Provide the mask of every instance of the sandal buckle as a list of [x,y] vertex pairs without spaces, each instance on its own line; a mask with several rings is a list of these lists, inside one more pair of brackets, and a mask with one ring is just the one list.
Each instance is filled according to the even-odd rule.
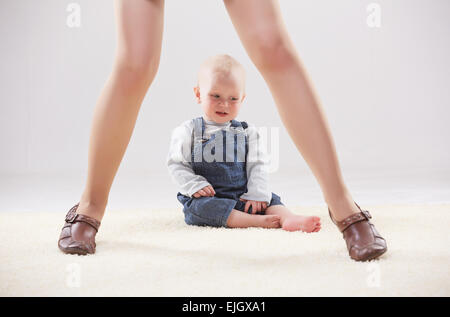
[[69,212],[66,216],[65,221],[69,223],[73,223],[77,216],[76,212]]
[[369,212],[370,211],[365,210],[361,210],[363,214],[366,218],[368,221],[371,217],[372,218]]

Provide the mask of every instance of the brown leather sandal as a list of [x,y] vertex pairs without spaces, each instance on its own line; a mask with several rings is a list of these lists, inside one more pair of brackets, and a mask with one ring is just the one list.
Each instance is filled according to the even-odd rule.
[[75,213],[80,203],[78,203],[70,209],[67,214],[65,219],[65,223],[58,241],[58,247],[63,253],[85,255],[89,253],[91,254],[95,253],[96,244],[95,241],[95,236],[98,231],[100,225],[99,221],[86,215]]
[[351,258],[357,261],[368,261],[379,257],[387,251],[387,247],[385,239],[381,236],[374,226],[368,219],[372,218],[368,210],[362,210],[356,202],[355,203],[361,212],[350,216],[340,221],[334,221],[330,210],[328,206],[328,209],[330,217],[333,222],[343,234],[343,237],[346,243],[349,254]]

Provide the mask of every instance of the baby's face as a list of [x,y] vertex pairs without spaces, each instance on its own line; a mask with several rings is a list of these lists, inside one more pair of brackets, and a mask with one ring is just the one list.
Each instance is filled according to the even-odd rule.
[[224,123],[233,119],[237,116],[240,108],[245,96],[242,79],[236,74],[232,73],[228,75],[218,74],[213,74],[199,81],[199,87],[194,87],[194,92],[198,103],[202,105],[206,120],[207,119],[219,123]]

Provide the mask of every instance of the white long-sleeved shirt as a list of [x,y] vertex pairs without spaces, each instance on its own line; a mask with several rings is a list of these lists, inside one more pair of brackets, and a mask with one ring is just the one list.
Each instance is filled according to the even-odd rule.
[[[193,120],[187,120],[173,130],[171,137],[169,152],[167,158],[167,166],[172,179],[179,187],[180,193],[190,197],[199,190],[206,186],[211,185],[204,176],[195,174],[191,166],[191,152],[192,132],[194,128],[194,124]],[[268,186],[268,174],[267,170],[268,158],[264,143],[256,127],[250,124],[247,129],[244,130],[248,137],[248,153],[246,162],[247,176],[247,187],[248,191],[239,197],[247,200],[262,201],[270,203],[272,194]],[[205,125],[204,137],[209,138],[219,130],[226,130],[230,128],[232,122],[220,123],[204,119]]]

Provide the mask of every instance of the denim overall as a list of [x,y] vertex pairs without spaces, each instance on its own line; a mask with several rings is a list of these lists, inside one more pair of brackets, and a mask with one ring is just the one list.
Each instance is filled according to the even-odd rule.
[[[191,166],[195,174],[205,177],[215,190],[215,195],[211,197],[189,197],[178,192],[177,198],[183,205],[183,211],[185,215],[185,222],[190,225],[221,227],[228,227],[226,223],[233,208],[244,212],[245,202],[239,200],[240,196],[247,192],[247,180],[246,161],[248,150],[248,140],[244,130],[248,126],[246,122],[240,122],[236,120],[231,120],[231,126],[228,131],[222,130],[214,134],[208,139],[204,138],[205,125],[203,117],[194,118],[194,126],[191,151]],[[280,200],[279,196],[273,193],[269,206],[276,205],[284,205]],[[212,155],[216,154],[216,150],[221,150],[218,155],[218,160],[205,159],[205,153]],[[221,140],[216,140],[215,137],[221,137]],[[247,213],[251,213],[251,205]],[[259,212],[256,214],[265,214],[265,212]],[[220,149],[216,149],[220,144]]]

